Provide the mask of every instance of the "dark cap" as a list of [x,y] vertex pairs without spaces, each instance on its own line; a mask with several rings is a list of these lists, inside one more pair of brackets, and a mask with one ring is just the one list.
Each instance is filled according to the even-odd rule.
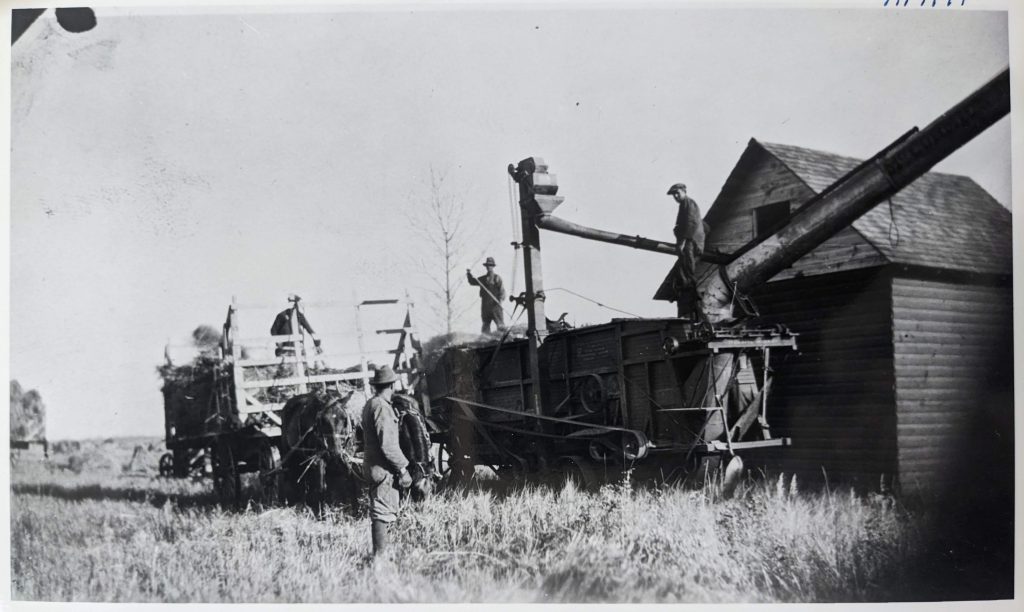
[[490,267],[496,266],[495,262],[493,258],[494,257],[487,257],[483,265],[486,267],[487,266],[492,266]]
[[686,191],[686,185],[682,183],[673,184],[667,192],[667,195],[672,195],[679,190]]

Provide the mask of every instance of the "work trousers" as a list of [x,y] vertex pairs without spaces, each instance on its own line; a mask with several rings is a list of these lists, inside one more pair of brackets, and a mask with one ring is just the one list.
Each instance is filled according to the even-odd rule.
[[369,497],[370,501],[370,516],[372,520],[390,523],[396,521],[400,503],[400,492],[394,485],[393,476],[383,469],[371,469],[365,469],[365,474],[370,483]]
[[490,326],[492,322],[495,324],[495,331],[503,331],[505,327],[503,318],[504,312],[499,304],[486,304],[486,301],[482,306],[481,312],[482,322],[481,333],[490,333]]
[[689,317],[693,315],[696,307],[697,296],[696,292],[697,282],[695,269],[701,253],[695,242],[689,239],[683,239],[680,248],[676,269],[677,275],[674,284],[677,308],[677,317]]

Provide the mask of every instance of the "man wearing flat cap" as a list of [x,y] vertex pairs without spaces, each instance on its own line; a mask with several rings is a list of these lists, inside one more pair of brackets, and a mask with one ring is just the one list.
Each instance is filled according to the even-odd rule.
[[374,557],[378,556],[388,548],[388,531],[390,524],[396,521],[400,502],[399,488],[408,488],[413,483],[407,468],[409,462],[401,450],[399,435],[399,414],[392,402],[394,383],[399,379],[390,366],[384,365],[377,369],[371,383],[374,389],[374,396],[364,405],[361,418],[364,444],[364,474],[369,483],[371,533]]
[[485,275],[474,278],[470,270],[466,269],[468,284],[480,287],[482,327],[482,333],[490,333],[490,323],[494,322],[496,331],[504,331],[503,311],[501,302],[506,296],[501,277],[494,272],[495,264],[493,257],[487,257],[484,264],[487,271]]
[[677,313],[678,317],[694,317],[698,315],[695,268],[705,246],[705,228],[698,205],[693,199],[687,196],[686,185],[682,183],[676,183],[670,187],[667,194],[673,197],[679,206],[674,229],[678,256],[677,273],[674,284],[676,293]]

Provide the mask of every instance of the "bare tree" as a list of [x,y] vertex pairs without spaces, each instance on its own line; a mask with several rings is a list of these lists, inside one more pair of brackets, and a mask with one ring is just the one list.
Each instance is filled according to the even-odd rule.
[[422,241],[425,251],[413,249],[413,261],[428,280],[429,286],[425,289],[431,298],[427,305],[444,323],[444,333],[451,334],[457,321],[472,307],[472,303],[460,302],[458,288],[464,284],[461,267],[467,261],[474,262],[479,260],[484,252],[487,240],[481,238],[482,218],[477,211],[467,211],[465,197],[456,192],[448,180],[447,173],[437,171],[431,166],[429,177],[429,191],[425,201],[415,198],[410,202],[409,216],[414,234]]

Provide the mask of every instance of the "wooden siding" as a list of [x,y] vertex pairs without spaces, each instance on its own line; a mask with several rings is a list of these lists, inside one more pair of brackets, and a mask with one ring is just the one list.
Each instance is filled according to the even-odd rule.
[[[975,285],[897,276],[893,282],[893,313],[899,476],[903,489],[932,488],[979,480],[995,470],[1012,470],[1013,404],[1013,325],[1011,288]],[[1009,465],[993,459],[1009,449]]]
[[[729,178],[707,216],[711,230],[706,241],[706,249],[732,253],[754,238],[754,210],[759,207],[782,201],[789,201],[793,211],[816,193],[783,163],[762,149],[759,144],[749,147]],[[775,281],[802,275],[808,276],[883,265],[886,261],[876,248],[867,241],[854,228],[846,228],[776,276]]]
[[877,483],[880,477],[892,478],[897,467],[890,304],[890,275],[885,269],[877,268],[771,282],[754,295],[764,323],[782,323],[798,334],[798,352],[778,352],[771,357],[775,380],[769,402],[768,419],[774,435],[791,437],[793,446],[763,456],[770,468],[798,474],[801,478],[819,482],[825,472],[830,481]]

